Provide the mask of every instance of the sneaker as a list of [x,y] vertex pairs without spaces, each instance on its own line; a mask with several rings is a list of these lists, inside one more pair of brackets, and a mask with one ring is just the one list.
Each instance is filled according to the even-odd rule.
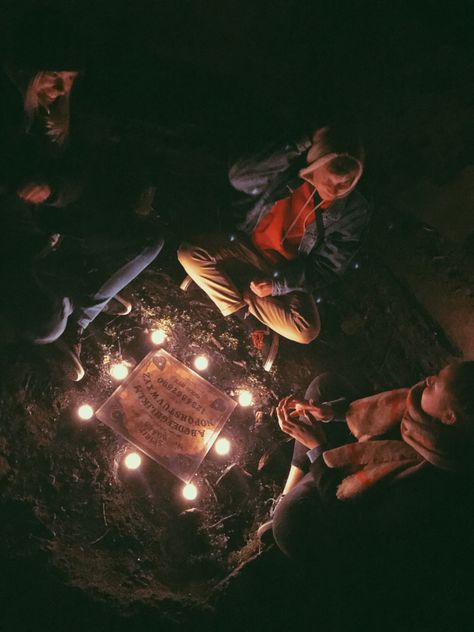
[[274,541],[273,534],[273,520],[269,520],[261,525],[260,526],[257,531],[257,536],[262,544],[269,544]]
[[81,346],[80,334],[78,333],[75,338],[67,336],[61,338],[55,342],[55,347],[60,353],[60,367],[67,378],[76,382],[81,380],[84,376],[85,372],[80,360]]
[[274,542],[273,533],[273,517],[275,510],[277,506],[283,498],[285,494],[279,494],[276,498],[272,500],[272,503],[269,514],[271,519],[260,525],[257,531],[257,535],[260,541],[264,544],[268,544]]
[[107,315],[116,316],[128,315],[132,310],[132,304],[128,301],[120,294],[116,294],[107,304],[103,309],[102,313]]
[[270,371],[277,356],[279,345],[279,335],[268,328],[256,329],[251,331],[251,337],[253,346],[261,353],[263,364],[264,371]]
[[193,278],[192,280],[191,276],[187,275],[183,280],[180,285],[180,289],[185,292],[189,289],[193,282]]

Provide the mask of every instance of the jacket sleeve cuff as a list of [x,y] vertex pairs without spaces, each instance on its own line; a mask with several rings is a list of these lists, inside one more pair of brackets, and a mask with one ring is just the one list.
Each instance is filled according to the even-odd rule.
[[277,270],[274,274],[274,278],[272,282],[272,296],[281,296],[293,291],[306,291],[304,280],[304,267],[301,261],[295,260],[286,266],[283,270]]
[[281,296],[286,294],[290,292],[291,290],[288,286],[284,279],[272,280],[272,296]]
[[325,445],[319,445],[314,448],[310,450],[308,450],[306,454],[311,464],[315,462],[320,455],[325,451],[326,447]]

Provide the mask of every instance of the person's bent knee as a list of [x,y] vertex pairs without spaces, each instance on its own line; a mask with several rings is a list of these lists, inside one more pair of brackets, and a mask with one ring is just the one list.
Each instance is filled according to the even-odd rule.
[[275,542],[284,555],[291,559],[296,560],[301,557],[301,548],[300,533],[304,516],[302,516],[297,503],[289,501],[285,498],[278,504],[273,517],[273,523],[272,528]]
[[294,341],[303,344],[309,344],[315,340],[319,336],[320,330],[320,326],[319,325],[309,326],[299,330],[294,334]]
[[193,249],[192,245],[186,242],[182,242],[184,243],[181,243],[177,250],[177,257],[179,261],[183,266],[185,262],[186,262],[191,258],[191,254]]
[[321,403],[321,393],[326,387],[326,385],[333,383],[335,379],[339,379],[336,373],[326,372],[321,374],[314,378],[307,388],[305,394],[305,399],[309,400],[311,399],[317,403]]
[[35,345],[45,345],[50,344],[59,339],[66,329],[67,321],[67,317],[64,318],[52,323],[34,323],[23,332],[22,338],[28,342]]
[[202,267],[206,267],[209,263],[213,261],[213,255],[205,248],[185,242],[179,246],[177,253],[178,260],[187,272],[190,273],[194,270],[199,271]]
[[183,242],[179,247],[177,251],[177,257],[179,261],[185,268],[190,265],[196,263],[196,255],[199,247],[192,244],[188,242]]
[[156,239],[150,247],[153,251],[155,253],[155,257],[159,255],[162,250],[164,246],[165,242],[164,238],[161,237]]
[[44,305],[39,307],[22,329],[21,338],[35,345],[43,345],[50,344],[59,339],[66,329],[68,318],[73,311],[73,307],[69,298],[66,297],[58,301],[53,301],[49,304]]
[[145,257],[149,259],[150,263],[159,255],[164,245],[164,239],[160,237],[160,238],[155,239],[141,252],[141,256]]

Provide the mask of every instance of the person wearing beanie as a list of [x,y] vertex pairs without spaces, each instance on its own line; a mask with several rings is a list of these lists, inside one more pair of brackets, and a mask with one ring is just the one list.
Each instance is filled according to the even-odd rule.
[[356,189],[363,172],[363,151],[358,143],[352,145],[347,136],[339,137],[334,129],[326,127],[317,130],[311,138],[237,162],[230,168],[229,179],[234,188],[250,196],[251,207],[237,234],[205,236],[181,245],[178,251],[178,258],[190,278],[205,291],[224,316],[235,315],[248,326],[253,345],[260,351],[264,368],[269,371],[277,354],[280,336],[302,344],[311,343],[320,333],[320,319],[314,296],[319,289],[331,283],[344,273],[357,253],[369,220],[368,203]]

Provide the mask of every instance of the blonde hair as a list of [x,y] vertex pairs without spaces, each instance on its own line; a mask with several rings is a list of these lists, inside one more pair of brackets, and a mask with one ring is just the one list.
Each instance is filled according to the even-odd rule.
[[36,73],[28,83],[24,97],[24,107],[27,120],[26,125],[26,131],[30,132],[36,118],[40,115],[43,119],[46,130],[46,134],[52,142],[62,146],[69,134],[70,93],[58,96],[50,105],[41,101],[41,92],[40,87],[46,73],[42,71]]

